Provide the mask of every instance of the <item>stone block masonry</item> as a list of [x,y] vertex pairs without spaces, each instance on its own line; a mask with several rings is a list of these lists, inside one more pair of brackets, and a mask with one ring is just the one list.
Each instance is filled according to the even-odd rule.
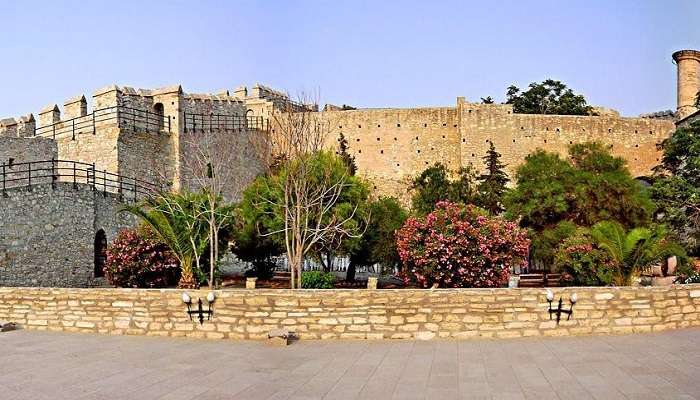
[[[189,320],[181,299],[182,290],[121,289],[0,288],[0,320],[12,321],[27,329],[114,334],[190,337],[217,339],[266,339],[269,330],[284,329],[294,332],[302,339],[375,339],[496,338],[639,333],[700,326],[700,285],[680,285],[670,287],[576,288],[554,289],[556,302],[560,295],[566,299],[575,291],[579,298],[570,321],[562,320],[559,325],[549,317],[544,289],[336,290],[231,290],[217,291],[213,319],[200,324]],[[190,292],[193,299],[206,297],[206,291]]]

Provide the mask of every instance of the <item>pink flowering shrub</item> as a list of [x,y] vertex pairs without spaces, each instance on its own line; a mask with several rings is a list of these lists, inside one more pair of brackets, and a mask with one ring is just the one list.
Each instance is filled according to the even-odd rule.
[[502,287],[507,285],[511,269],[517,266],[526,266],[529,244],[526,232],[513,223],[497,217],[489,217],[486,212],[470,205],[463,205],[446,202],[438,202],[434,211],[422,218],[409,218],[404,225],[397,233],[397,244],[398,252],[404,266],[403,274],[406,281],[413,281],[425,288],[431,287],[436,283],[441,287]]
[[175,286],[179,279],[180,268],[177,260],[167,246],[155,239],[153,234],[145,230],[125,229],[120,231],[116,239],[107,249],[107,257],[104,269],[105,275],[111,284],[120,287],[128,287],[151,288]]
[[561,282],[566,285],[583,286],[606,286],[612,283],[615,270],[615,263],[610,258],[607,253],[598,248],[586,229],[580,229],[576,233],[562,242],[557,248],[554,254],[554,266],[557,271],[561,273]]

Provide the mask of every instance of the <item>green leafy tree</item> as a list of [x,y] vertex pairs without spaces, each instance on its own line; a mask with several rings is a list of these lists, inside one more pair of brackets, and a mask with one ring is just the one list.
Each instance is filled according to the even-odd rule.
[[357,248],[351,253],[346,276],[346,280],[351,281],[355,279],[356,266],[372,266],[380,263],[384,271],[396,268],[401,262],[396,246],[395,232],[402,227],[408,217],[408,212],[404,209],[396,198],[390,197],[383,197],[370,204],[370,220]]
[[661,165],[656,169],[656,174],[652,188],[652,196],[659,208],[658,217],[670,227],[675,237],[693,254],[700,254],[700,122],[696,122],[688,127],[679,129],[661,144],[664,152]]
[[490,141],[490,147],[483,159],[485,163],[485,172],[478,177],[478,205],[487,210],[493,215],[499,215],[504,209],[502,203],[503,197],[507,190],[507,186],[509,179],[504,169],[505,165],[500,162],[501,154],[496,151],[494,144]]
[[430,213],[434,208],[435,204],[441,201],[448,201],[460,203],[471,203],[477,198],[477,188],[475,183],[476,173],[471,165],[466,166],[459,169],[454,180],[450,176],[450,171],[441,163],[436,163],[420,173],[412,182],[411,189],[413,191],[412,204],[412,211],[419,215],[424,215]]
[[612,221],[602,221],[592,227],[590,233],[599,248],[605,252],[610,259],[614,269],[612,282],[617,285],[630,285],[634,277],[647,270],[654,264],[662,261],[671,256],[676,256],[680,259],[685,259],[685,253],[681,247],[666,239],[666,229],[662,226],[653,226],[649,228],[635,228],[628,231],[619,223]]
[[[306,170],[304,177],[305,193],[311,193],[309,206],[298,211],[296,233],[305,245],[301,247],[304,257],[312,257],[322,263],[324,270],[330,270],[334,259],[340,255],[348,255],[358,246],[369,214],[368,203],[369,190],[367,183],[357,176],[349,175],[348,167],[341,158],[330,152],[321,151],[307,156],[303,163]],[[281,249],[286,251],[289,238],[287,230],[291,229],[284,201],[285,195],[284,181],[289,168],[295,168],[293,164],[286,164],[276,173],[259,177],[247,187],[238,206],[244,230],[239,230],[239,234],[251,239],[258,237],[268,238],[272,241],[263,245],[270,256]],[[241,246],[237,245],[235,250],[240,252]],[[244,246],[246,241],[240,241]],[[268,257],[264,256],[262,262]]]
[[[589,227],[598,222],[606,220],[618,221],[628,228],[649,224],[655,207],[646,189],[630,175],[622,159],[611,155],[602,145],[595,143],[585,143],[569,147],[570,161],[566,161],[555,154],[540,150],[526,157],[525,163],[518,168],[516,175],[517,186],[504,197],[509,218],[519,220],[521,226],[531,228],[533,246],[532,251],[533,264],[547,266],[552,264],[554,251],[562,240],[570,234],[575,226]],[[571,224],[559,225],[566,220]]]
[[481,97],[481,103],[484,104],[493,104],[495,102],[493,98],[491,96],[487,96],[486,98]]
[[531,83],[526,91],[522,91],[517,87],[513,85],[507,88],[506,97],[506,104],[512,104],[515,113],[541,114],[572,115],[589,115],[592,111],[592,107],[588,105],[584,96],[576,94],[562,82],[550,79],[548,79],[540,83],[535,82]]

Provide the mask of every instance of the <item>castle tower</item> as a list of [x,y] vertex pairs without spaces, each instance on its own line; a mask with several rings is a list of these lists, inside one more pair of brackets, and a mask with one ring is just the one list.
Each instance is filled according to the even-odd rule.
[[677,113],[680,120],[699,110],[695,105],[700,88],[700,51],[694,50],[681,50],[676,52],[672,56],[674,61],[677,65]]

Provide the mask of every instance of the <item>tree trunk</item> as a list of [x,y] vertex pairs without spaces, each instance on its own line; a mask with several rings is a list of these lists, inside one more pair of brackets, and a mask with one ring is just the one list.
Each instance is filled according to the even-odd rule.
[[356,269],[356,263],[352,260],[351,256],[347,269],[346,276],[346,281],[353,282],[355,281]]

